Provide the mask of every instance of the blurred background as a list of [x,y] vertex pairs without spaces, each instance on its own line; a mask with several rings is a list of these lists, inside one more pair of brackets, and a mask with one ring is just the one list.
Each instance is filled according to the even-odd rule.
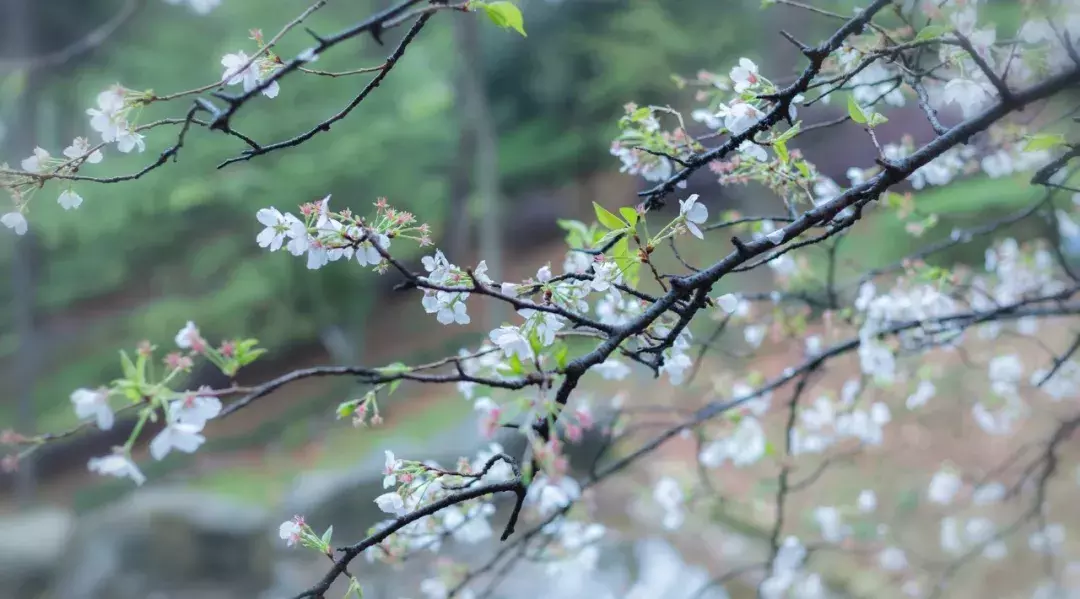
[[[625,102],[694,108],[693,92],[676,88],[671,75],[693,77],[700,68],[725,74],[740,56],[750,56],[776,81],[798,72],[804,63],[776,33],[783,28],[812,43],[831,31],[835,23],[780,6],[764,13],[756,0],[522,0],[527,39],[462,14],[438,14],[384,84],[347,119],[300,147],[217,170],[215,164],[243,150],[236,140],[195,128],[178,161],[131,183],[77,186],[86,203],[67,213],[44,194],[32,204],[27,236],[0,236],[0,383],[0,428],[26,433],[64,430],[77,423],[68,398],[74,389],[107,383],[118,373],[118,350],[148,340],[165,349],[186,321],[193,320],[209,340],[255,336],[270,352],[238,377],[247,385],[308,365],[416,363],[474,346],[506,316],[475,307],[472,327],[443,327],[422,312],[418,294],[393,292],[396,279],[334,264],[313,273],[298,259],[257,248],[255,210],[272,205],[283,211],[333,193],[332,206],[367,213],[378,196],[432,224],[436,245],[459,265],[485,258],[509,281],[531,276],[545,261],[560,265],[566,247],[556,218],[590,218],[593,200],[609,207],[633,204],[642,181],[621,173],[608,149]],[[379,516],[371,499],[379,492],[382,449],[393,448],[401,457],[453,460],[482,446],[468,407],[452,388],[404,387],[385,406],[386,426],[359,430],[333,418],[336,404],[362,391],[346,380],[314,379],[288,387],[228,419],[209,425],[205,449],[156,462],[136,454],[150,482],[141,489],[88,474],[85,461],[126,440],[132,422],[49,446],[0,477],[0,597],[129,598],[280,597],[308,586],[324,569],[284,551],[273,533],[281,520],[303,512],[316,527],[334,524],[336,539],[358,538]],[[91,134],[85,111],[110,83],[165,93],[201,86],[221,75],[220,56],[253,46],[248,31],[258,27],[269,37],[309,4],[304,0],[226,0],[207,17],[158,0],[0,0],[0,160],[16,164],[38,145],[57,155],[75,137]],[[946,221],[922,240],[911,239],[891,216],[871,217],[859,239],[897,238],[895,244],[851,242],[844,250],[869,265],[888,262],[959,225],[1022,206],[1034,196],[1019,180],[990,182],[976,177],[930,199]],[[243,111],[234,126],[262,142],[290,137],[340,109],[367,79],[362,76],[331,79],[293,76],[283,80],[280,95]],[[662,564],[654,588],[721,572],[715,560],[684,561],[656,529],[628,517],[615,524],[625,539],[605,568],[612,589],[647,576],[640,563]],[[838,130],[799,139],[803,152],[843,186],[846,166],[864,165],[868,145],[860,130]],[[704,170],[690,182],[710,208],[769,214],[776,201],[753,189],[721,190]],[[336,71],[378,65],[402,33],[395,30],[382,48],[365,36],[321,57],[317,68]],[[331,1],[306,22],[315,32],[335,32],[390,4],[387,0]],[[92,174],[106,176],[137,171],[173,141],[172,131],[152,131],[146,154],[109,154]],[[414,596],[422,573],[409,576],[364,565],[372,597]],[[708,550],[737,556],[755,535],[753,526],[725,521]],[[931,135],[919,111],[898,110],[879,136]],[[129,11],[102,43],[71,55],[63,49]],[[730,249],[718,240],[687,248],[684,258],[699,264]],[[724,281],[728,287],[764,291],[772,284],[764,271]],[[584,391],[603,402],[639,383],[596,384]],[[278,54],[290,58],[309,44],[298,31],[281,43]],[[975,243],[940,259],[980,261],[984,247]],[[140,122],[183,113],[178,105],[148,108]],[[219,374],[196,371],[187,386],[223,385]],[[532,596],[526,574],[517,578],[503,596]],[[1013,2],[990,3],[1005,24],[1018,15]],[[622,507],[638,492],[628,485],[607,499]],[[401,245],[399,257],[418,264],[420,251]],[[852,2],[814,3],[849,14]],[[835,109],[821,107],[809,120],[835,117]],[[721,377],[730,366],[719,362],[706,368]],[[587,596],[586,586],[559,596]]]

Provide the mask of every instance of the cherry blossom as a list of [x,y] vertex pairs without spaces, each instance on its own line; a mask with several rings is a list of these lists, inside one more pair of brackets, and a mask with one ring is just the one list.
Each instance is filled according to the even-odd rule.
[[296,545],[301,540],[305,525],[303,517],[296,515],[293,519],[283,522],[279,527],[279,537],[287,542],[287,546],[292,547]]
[[944,87],[943,98],[944,102],[958,105],[961,109],[965,119],[975,116],[990,99],[993,88],[985,84],[968,79],[959,78],[950,80]]
[[93,390],[81,388],[74,391],[70,398],[77,417],[82,420],[94,418],[99,429],[104,430],[111,430],[115,420],[114,414],[108,402],[108,392],[101,390]]
[[879,565],[885,570],[890,571],[898,571],[907,568],[908,562],[904,551],[897,547],[887,547],[880,552],[878,556]]
[[873,490],[867,489],[860,492],[857,503],[860,511],[865,512],[873,512],[877,506],[877,497]]
[[389,450],[385,450],[385,463],[383,473],[383,488],[392,488],[397,482],[397,471],[401,466],[400,460],[397,460],[393,452]]
[[91,164],[96,164],[103,160],[102,150],[94,149],[90,148],[90,140],[83,137],[76,137],[67,148],[64,148],[64,153],[69,159],[76,160],[83,158]]
[[939,504],[950,504],[956,494],[960,489],[963,483],[959,477],[951,471],[947,470],[939,470],[933,477],[930,483],[927,495],[930,501]]
[[194,453],[206,440],[204,436],[200,434],[203,428],[202,424],[182,422],[174,419],[167,424],[165,428],[154,437],[149,446],[152,457],[157,460],[161,460],[165,457],[174,449],[186,453]]
[[489,337],[492,343],[500,349],[508,359],[515,355],[520,359],[524,360],[530,358],[532,354],[532,350],[528,340],[524,337],[520,328],[513,326],[502,326],[490,332]]
[[221,402],[217,397],[209,396],[200,396],[196,394],[189,394],[184,399],[171,401],[168,414],[178,422],[201,427],[209,420],[218,416],[223,408]]
[[6,227],[13,230],[18,235],[24,235],[28,229],[28,223],[25,217],[19,212],[9,212],[0,217],[0,222]]
[[182,349],[190,349],[197,352],[202,351],[205,347],[205,342],[202,338],[198,329],[192,321],[188,321],[185,326],[177,334],[174,341],[177,346]]
[[737,93],[742,93],[755,86],[758,82],[758,68],[756,64],[749,59],[744,57],[739,59],[739,64],[731,70],[730,77],[734,85],[734,91]]
[[[264,81],[264,72],[273,68],[263,57],[252,59],[243,50],[232,54],[227,54],[222,57],[221,64],[225,69],[221,78],[229,85],[242,85],[245,92],[250,92]],[[262,90],[263,95],[271,99],[276,97],[279,92],[279,84],[275,80]]]
[[104,142],[115,142],[122,130],[128,128],[122,114],[125,109],[125,98],[124,89],[119,86],[113,86],[105,91],[99,93],[96,100],[98,107],[86,110],[91,119],[90,124],[92,128],[100,134]]
[[376,497],[375,502],[381,511],[397,516],[400,516],[408,513],[405,503],[401,495],[396,492],[389,492]]
[[626,378],[631,372],[630,367],[617,359],[609,358],[592,369],[606,380],[621,380]]
[[702,204],[698,203],[698,194],[693,194],[684,200],[680,200],[680,214],[686,227],[692,234],[700,239],[704,239],[703,234],[698,225],[705,223],[708,217],[708,212],[706,207]]
[[146,479],[142,473],[127,455],[113,454],[108,456],[91,458],[88,463],[89,470],[104,475],[132,479],[136,485],[140,485],[144,483]]
[[259,246],[274,251],[279,250],[287,237],[292,237],[296,230],[296,225],[304,226],[296,217],[290,214],[283,214],[276,209],[272,207],[258,210],[256,214],[257,220],[266,227],[257,236],[256,241]]
[[70,189],[62,191],[58,198],[58,203],[66,210],[77,209],[83,201],[83,198],[72,190]]
[[686,518],[683,510],[684,494],[677,481],[670,477],[663,477],[655,483],[653,495],[654,499],[664,511],[662,522],[665,529],[672,530],[678,529]]
[[39,173],[46,168],[46,164],[51,158],[50,154],[44,149],[37,147],[34,151],[33,155],[21,161],[21,166],[23,170],[32,173]]

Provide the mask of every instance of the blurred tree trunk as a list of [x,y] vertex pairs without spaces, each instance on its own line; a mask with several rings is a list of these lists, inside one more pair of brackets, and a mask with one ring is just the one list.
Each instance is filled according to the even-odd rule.
[[[12,313],[19,346],[16,361],[15,399],[18,403],[16,429],[20,434],[31,435],[36,432],[36,416],[34,402],[38,351],[34,320],[35,288],[35,234],[32,228],[26,235],[15,237],[11,278],[13,298]],[[36,131],[38,100],[37,73],[28,73],[25,78],[23,88],[17,97],[7,153],[17,160],[30,154],[37,144]],[[7,0],[3,33],[10,56],[31,56],[34,51],[32,32],[31,0]],[[22,506],[27,506],[34,500],[35,486],[34,464],[30,459],[20,463],[16,486],[17,499]]]
[[[490,113],[485,86],[477,15],[468,15],[455,19],[455,35],[461,59],[459,76],[464,110],[464,120],[463,129],[470,131],[475,142],[471,172],[476,209],[480,212],[479,243],[479,257],[487,262],[489,276],[499,282],[502,278],[503,237],[502,232],[501,203],[499,195],[498,139]],[[485,307],[483,324],[488,328],[495,328],[502,320],[501,306],[495,304]]]
[[[472,170],[475,150],[475,135],[465,119],[459,119],[457,152],[450,178],[449,191],[449,205],[445,246],[451,260],[459,259],[471,247],[472,213],[470,212],[469,199],[471,195]],[[455,83],[455,96],[462,105],[466,96],[463,83],[463,77],[459,75]]]

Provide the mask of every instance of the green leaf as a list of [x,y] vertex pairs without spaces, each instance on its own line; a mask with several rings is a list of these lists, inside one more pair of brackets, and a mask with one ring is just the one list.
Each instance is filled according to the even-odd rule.
[[888,118],[881,114],[876,112],[874,112],[869,116],[868,125],[871,128],[884,123],[888,122]]
[[801,121],[794,124],[794,125],[782,133],[778,136],[774,138],[773,142],[784,142],[789,140],[792,138],[800,131]]
[[638,214],[635,208],[629,207],[621,207],[619,211],[623,218],[632,227],[636,226],[638,218]]
[[392,375],[406,373],[412,370],[410,366],[400,362],[396,362],[376,370],[381,374],[386,375]]
[[332,537],[333,529],[332,524],[324,533],[321,538],[322,544],[325,546],[329,546]]
[[779,157],[784,164],[788,163],[790,159],[790,156],[784,141],[773,141],[773,147]]
[[796,167],[804,177],[809,178],[811,175],[811,170],[809,164],[804,161],[799,161],[795,163]]
[[565,344],[560,344],[560,346],[555,350],[554,355],[558,369],[564,369],[569,361],[569,346]]
[[637,122],[648,118],[651,116],[652,112],[651,108],[644,106],[638,108],[629,115],[629,119],[633,122]]
[[620,218],[603,207],[594,201],[593,204],[596,215],[599,222],[610,230],[621,230],[626,228],[627,224],[623,222]]
[[139,382],[138,375],[138,371],[135,365],[125,351],[121,350],[120,352],[122,369],[125,378],[133,382]]
[[764,456],[770,457],[776,455],[776,448],[774,444],[770,441],[766,441],[765,445]]
[[349,400],[339,404],[336,411],[338,419],[345,418],[352,416],[358,406],[359,400]]
[[919,31],[915,38],[915,41],[923,41],[940,37],[950,31],[950,28],[943,25],[930,25]]
[[1025,151],[1035,151],[1051,149],[1065,144],[1066,142],[1063,134],[1039,134],[1027,137],[1028,141],[1024,148]]
[[244,366],[253,362],[260,356],[264,354],[268,350],[260,348],[251,351],[247,351],[237,357],[237,361],[240,366]]
[[516,374],[523,374],[525,370],[524,366],[518,354],[514,353],[516,354],[512,354],[508,361],[511,371]]
[[507,1],[497,1],[489,3],[480,3],[474,2],[472,6],[478,6],[483,9],[491,21],[500,27],[508,29],[513,29],[525,37],[526,33],[523,27],[523,16],[518,7],[511,2]]
[[867,118],[862,108],[858,104],[853,96],[849,95],[847,104],[849,116],[857,123],[862,124],[867,124]]
[[387,395],[392,395],[396,389],[401,385],[402,379],[398,379],[391,382],[388,389]]

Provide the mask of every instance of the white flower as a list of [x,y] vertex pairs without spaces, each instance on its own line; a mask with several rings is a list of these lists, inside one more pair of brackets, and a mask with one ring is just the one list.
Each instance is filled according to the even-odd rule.
[[692,234],[700,239],[704,239],[703,234],[697,225],[704,223],[708,217],[708,212],[706,207],[702,204],[697,203],[698,198],[698,194],[693,194],[684,200],[680,200],[680,214],[683,218],[687,228]]
[[877,500],[876,495],[873,490],[866,489],[860,492],[857,502],[859,510],[863,512],[873,512],[877,506]]
[[830,506],[819,506],[814,511],[814,518],[821,531],[823,537],[827,542],[836,543],[840,541],[846,536],[840,513],[837,508]]
[[928,496],[931,502],[947,505],[952,502],[953,498],[960,489],[962,485],[962,481],[955,473],[945,470],[940,470],[933,476],[928,489]]
[[656,482],[653,495],[656,502],[662,507],[666,509],[674,509],[680,507],[683,503],[684,499],[684,495],[681,488],[676,480],[670,477],[665,476]]
[[186,453],[194,453],[205,441],[205,437],[199,434],[204,426],[200,424],[185,423],[173,420],[150,442],[150,454],[157,460],[162,460],[173,448]]
[[453,323],[464,325],[470,323],[471,319],[467,313],[467,307],[464,300],[468,293],[456,294],[459,298],[451,304],[443,307],[438,311],[436,316],[438,321],[442,324],[447,325]]
[[[264,58],[253,60],[242,51],[232,54],[226,54],[220,61],[225,70],[221,78],[229,85],[242,84],[244,91],[249,92],[261,84],[262,78],[260,73],[261,67],[267,63]],[[261,91],[266,97],[273,98],[277,96],[279,91],[279,84],[275,81]]]
[[672,385],[679,385],[683,382],[685,371],[692,366],[692,359],[684,353],[673,349],[668,349],[664,354],[664,364],[658,369],[662,372],[667,374]]
[[383,487],[386,488],[391,488],[396,484],[397,480],[396,471],[401,465],[400,460],[397,460],[393,452],[385,449],[384,453],[385,457]]
[[397,516],[405,515],[408,511],[402,498],[397,492],[389,492],[376,497],[375,502],[381,511]]
[[618,360],[612,358],[608,358],[603,362],[592,368],[597,373],[606,380],[621,380],[627,377],[631,373],[630,367]]
[[286,540],[288,546],[291,547],[295,545],[300,540],[303,527],[294,520],[289,520],[282,523],[279,528],[279,535],[281,539]]
[[470,508],[467,514],[455,506],[440,513],[444,528],[452,532],[453,537],[460,542],[474,544],[485,540],[493,536],[494,531],[488,520],[488,516],[495,512],[495,507],[490,503],[484,503]]
[[764,162],[768,161],[768,155],[766,151],[763,147],[749,140],[745,140],[737,147],[737,151],[746,156],[754,159],[760,162]]
[[991,388],[996,394],[1007,397],[1014,396],[1017,392],[1017,386],[1023,377],[1023,365],[1019,357],[1014,354],[994,357],[988,364],[989,377],[992,383]]
[[508,325],[499,327],[489,333],[489,338],[493,344],[501,349],[507,358],[517,355],[521,360],[525,360],[532,356],[532,351],[529,342],[522,334],[520,328]]
[[730,76],[734,84],[734,91],[737,93],[742,93],[758,83],[758,67],[754,62],[744,57],[739,59],[739,65],[733,68],[730,72]]
[[990,505],[1002,500],[1005,496],[1006,492],[1006,487],[1001,483],[995,482],[983,485],[974,490],[972,497],[972,503],[979,506]]
[[957,104],[961,108],[963,116],[966,120],[977,114],[990,98],[990,92],[985,84],[979,83],[969,79],[955,78],[945,84],[942,97],[944,102]]
[[920,407],[926,404],[929,399],[933,397],[936,392],[936,388],[932,382],[927,380],[921,380],[914,393],[909,396],[906,401],[906,407],[910,410]]
[[141,485],[146,479],[139,469],[126,455],[114,454],[103,457],[91,458],[88,462],[88,469],[99,474],[120,477],[127,477],[132,479],[137,485]]
[[123,153],[128,153],[133,149],[138,148],[139,152],[145,151],[145,147],[144,136],[125,126],[118,129],[116,137],[117,149]]
[[907,565],[906,555],[902,549],[895,547],[887,547],[879,553],[878,560],[881,567],[888,571],[897,571],[905,569]]
[[765,116],[760,110],[748,103],[742,102],[737,102],[730,106],[722,105],[716,116],[724,118],[725,127],[729,130],[732,135],[738,135],[748,130],[761,119]]
[[763,341],[767,331],[767,327],[764,325],[757,324],[759,325],[750,325],[744,328],[744,340],[750,345],[755,348],[759,347]]
[[99,108],[86,110],[91,119],[90,124],[93,129],[101,134],[102,140],[106,142],[112,142],[116,141],[121,129],[127,128],[122,116],[125,103],[124,90],[118,86],[114,86],[98,94],[96,101]]
[[198,329],[192,321],[188,321],[185,326],[176,335],[174,340],[177,346],[182,349],[192,348],[192,345],[201,339],[200,334]]
[[517,312],[528,321],[526,324],[531,325],[538,336],[541,344],[548,347],[554,343],[556,332],[564,327],[564,323],[558,315],[548,312],[543,312],[530,309],[522,309]]
[[69,158],[74,159],[78,159],[86,156],[86,162],[93,164],[99,163],[103,157],[101,150],[91,150],[89,142],[86,138],[78,137],[73,140],[72,144],[63,150],[63,154]]
[[18,235],[24,235],[28,229],[28,224],[24,216],[19,212],[11,212],[3,215],[0,219],[0,223],[12,230]]
[[112,428],[115,419],[114,414],[109,405],[107,393],[99,390],[92,390],[81,388],[74,391],[70,396],[76,415],[80,419],[95,418],[98,428],[102,430],[108,430]]
[[436,250],[434,256],[424,256],[421,261],[425,269],[429,273],[427,279],[431,282],[437,284],[443,283],[450,273],[451,265],[440,250]]
[[733,294],[729,293],[717,298],[717,303],[721,309],[728,314],[733,314],[739,306],[739,302],[738,297]]
[[276,251],[280,249],[287,235],[294,230],[293,221],[300,222],[290,214],[283,215],[275,207],[259,209],[256,214],[256,219],[266,228],[257,235],[256,240],[258,245],[271,251]]
[[72,190],[69,189],[62,191],[58,198],[58,203],[66,210],[74,209],[79,207],[83,201],[82,197]]
[[653,495],[654,499],[664,511],[662,523],[665,529],[674,530],[680,527],[685,518],[683,511],[684,494],[677,481],[670,477],[663,477],[656,483]]
[[21,166],[24,171],[32,173],[39,173],[45,166],[45,162],[50,159],[50,153],[39,147],[35,147],[33,155],[21,161]]
[[221,401],[217,397],[207,396],[190,395],[181,400],[175,400],[170,403],[169,410],[169,415],[178,422],[193,425],[201,428],[209,420],[219,415],[222,409]]
[[1029,536],[1029,546],[1031,550],[1038,553],[1051,554],[1059,553],[1065,539],[1065,530],[1061,524],[1053,524],[1045,527],[1044,529],[1036,531]]
[[573,501],[579,498],[581,492],[580,485],[573,479],[568,476],[563,476],[555,483],[545,475],[539,475],[530,487],[526,498],[528,502],[537,504],[537,508],[541,515],[547,516],[567,506]]

